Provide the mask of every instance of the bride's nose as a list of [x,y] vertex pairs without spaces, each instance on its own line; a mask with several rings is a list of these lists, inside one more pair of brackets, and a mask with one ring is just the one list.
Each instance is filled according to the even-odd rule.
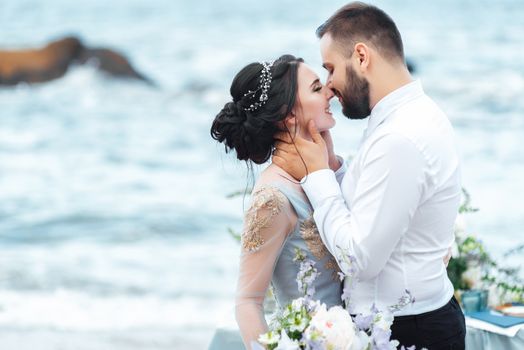
[[326,86],[324,86],[324,87],[326,91],[326,98],[329,100],[334,97],[335,94],[334,93],[332,89]]

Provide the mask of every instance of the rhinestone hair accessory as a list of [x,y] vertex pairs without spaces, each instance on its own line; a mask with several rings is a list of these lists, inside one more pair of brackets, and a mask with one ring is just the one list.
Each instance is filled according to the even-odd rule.
[[272,79],[272,75],[270,70],[273,65],[274,61],[268,62],[262,62],[263,70],[262,68],[259,85],[255,91],[247,90],[249,91],[242,96],[246,97],[253,94],[252,99],[256,93],[261,89],[261,93],[258,102],[253,103],[248,107],[243,109],[246,111],[254,111],[265,104],[268,99],[268,92]]

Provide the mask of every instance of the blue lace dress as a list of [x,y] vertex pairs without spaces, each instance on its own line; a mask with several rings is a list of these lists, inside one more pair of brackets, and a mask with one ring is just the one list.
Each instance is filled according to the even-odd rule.
[[257,340],[258,336],[268,330],[265,316],[264,301],[271,286],[278,307],[285,306],[294,299],[304,295],[298,288],[296,278],[300,268],[300,262],[295,259],[297,253],[315,262],[315,267],[319,273],[313,284],[315,291],[314,297],[329,306],[341,305],[342,284],[338,276],[338,264],[322,243],[313,216],[312,208],[300,186],[288,180],[289,176],[276,166],[272,165],[263,172],[252,193],[250,206],[245,215],[241,244],[240,266],[236,298],[235,314],[238,328],[225,327],[217,330],[209,348],[211,350],[250,349],[251,342]]

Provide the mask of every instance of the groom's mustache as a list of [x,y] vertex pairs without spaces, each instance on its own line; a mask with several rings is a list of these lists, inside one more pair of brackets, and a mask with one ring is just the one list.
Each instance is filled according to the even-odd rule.
[[343,95],[336,89],[331,88],[333,89],[331,89],[335,95],[339,100],[339,102],[343,102],[344,100]]
[[341,96],[340,92],[336,89],[332,88],[329,89],[334,93],[336,97],[340,98]]

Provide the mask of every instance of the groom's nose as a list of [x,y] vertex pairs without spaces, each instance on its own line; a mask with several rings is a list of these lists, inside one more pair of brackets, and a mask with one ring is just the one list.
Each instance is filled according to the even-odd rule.
[[335,94],[333,90],[331,88],[327,87],[326,88],[326,96],[328,100],[329,100],[335,96]]
[[332,79],[332,75],[330,73],[326,80],[326,83],[325,84],[328,88],[333,89]]

